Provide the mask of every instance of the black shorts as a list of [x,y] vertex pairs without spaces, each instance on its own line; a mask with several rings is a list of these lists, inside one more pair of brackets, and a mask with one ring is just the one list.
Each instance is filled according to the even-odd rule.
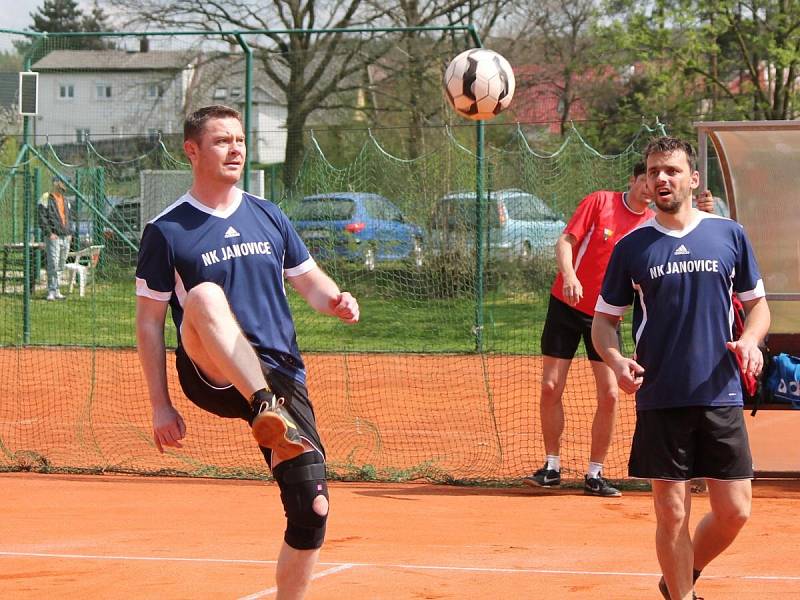
[[722,480],[752,479],[753,469],[748,437],[741,406],[708,407],[704,406],[687,407],[638,411],[629,464],[629,476],[639,478],[684,481],[696,478],[708,478]]
[[[195,405],[208,412],[224,418],[241,418],[251,424],[253,416],[250,404],[233,385],[220,388],[213,385],[205,379],[182,347],[176,348],[176,367],[180,383],[184,393]],[[273,370],[261,360],[262,370],[271,389],[276,396],[284,398],[285,406],[297,425],[300,435],[319,451],[324,459],[325,453],[317,429],[314,411],[308,395],[306,386],[285,375]],[[261,448],[267,462],[271,466],[271,451],[266,448]]]
[[[581,337],[583,339],[587,357],[590,361],[602,362],[602,359],[595,349],[591,339],[591,333],[593,317],[578,310],[550,295],[547,313],[541,339],[541,351],[543,355],[564,359],[574,359]],[[620,336],[619,326],[616,333]],[[620,349],[622,347],[620,338]]]

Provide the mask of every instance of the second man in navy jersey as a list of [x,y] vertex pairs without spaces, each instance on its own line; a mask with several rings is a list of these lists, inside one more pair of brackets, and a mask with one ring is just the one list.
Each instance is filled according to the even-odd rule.
[[359,320],[359,308],[354,296],[341,290],[316,264],[286,216],[275,204],[237,189],[247,152],[240,113],[219,104],[191,113],[184,124],[184,150],[192,165],[193,183],[189,191],[147,224],[142,236],[136,274],[137,313],[136,318],[138,350],[150,397],[155,444],[162,453],[165,446],[180,447],[187,430],[183,418],[172,405],[167,386],[164,333],[165,316],[169,306],[178,332],[176,367],[183,392],[199,407],[220,416],[247,420],[279,486],[287,523],[276,571],[279,598],[298,599],[305,595],[324,538],[328,512],[328,492],[325,477],[324,452],[306,387],[305,371],[284,286],[284,278],[316,310],[352,324]]
[[[692,192],[699,184],[694,151],[689,143],[673,138],[656,138],[645,149],[648,187],[658,209],[655,217],[627,234],[614,248],[595,310],[591,337],[596,349],[614,372],[623,391],[636,394],[637,417],[629,464],[629,476],[651,480],[656,518],[656,552],[663,575],[658,587],[665,599],[682,600],[694,598],[693,584],[702,569],[732,543],[750,515],[752,464],[742,410],[743,401],[737,361],[752,374],[759,375],[764,364],[759,345],[771,323],[762,280],[752,249],[742,227],[732,220],[701,213],[691,207]],[[691,501],[689,483],[693,478],[706,478],[712,510],[698,524],[692,537],[689,528]],[[635,345],[634,358],[623,357],[615,330],[620,317],[632,303],[634,308],[632,328]],[[739,295],[747,314],[743,333],[737,341],[732,341],[732,293]]]

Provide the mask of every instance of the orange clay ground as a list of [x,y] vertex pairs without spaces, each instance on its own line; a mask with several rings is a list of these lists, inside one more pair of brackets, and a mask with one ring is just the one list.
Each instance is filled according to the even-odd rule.
[[[526,489],[479,489],[421,484],[335,484],[331,485],[332,512],[328,534],[308,599],[437,599],[494,598],[657,599],[658,568],[653,548],[654,521],[648,493],[628,492],[622,498],[600,499],[569,492],[537,492]],[[209,599],[274,598],[274,560],[278,551],[283,520],[276,485],[256,482],[146,478],[121,476],[78,476],[7,474],[1,476],[3,517],[0,521],[0,598],[71,598],[86,600],[106,598]],[[798,566],[800,489],[796,482],[757,481],[752,518],[734,545],[706,570],[696,589],[707,599],[800,598],[800,570]],[[709,508],[706,495],[693,496],[695,516]]]

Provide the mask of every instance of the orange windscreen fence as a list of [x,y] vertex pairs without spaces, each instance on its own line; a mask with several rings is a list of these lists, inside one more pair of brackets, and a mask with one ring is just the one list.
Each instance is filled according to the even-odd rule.
[[[538,419],[538,388],[541,377],[541,359],[519,356],[307,353],[310,386],[332,477],[365,480],[406,480],[424,478],[437,481],[518,479],[540,465],[543,449]],[[135,350],[36,347],[1,349],[0,460],[0,468],[57,472],[119,472],[253,478],[268,477],[268,470],[244,421],[222,419],[200,410],[182,396],[169,354],[170,391],[188,426],[183,446],[159,454],[153,445],[149,403]],[[586,384],[592,378],[589,364],[581,358],[573,366],[574,376],[564,395],[567,418],[563,446],[566,476],[581,474],[588,458],[594,399]],[[624,477],[633,419],[633,398],[623,395],[615,440],[606,463],[608,477]]]

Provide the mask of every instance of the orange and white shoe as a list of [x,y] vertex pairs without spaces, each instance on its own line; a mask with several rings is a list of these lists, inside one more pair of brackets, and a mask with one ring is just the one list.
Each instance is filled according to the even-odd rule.
[[302,454],[305,450],[297,426],[284,406],[284,399],[273,396],[270,400],[262,400],[259,405],[253,407],[255,414],[251,427],[253,435],[259,446],[271,449],[279,455],[282,460],[287,460]]

